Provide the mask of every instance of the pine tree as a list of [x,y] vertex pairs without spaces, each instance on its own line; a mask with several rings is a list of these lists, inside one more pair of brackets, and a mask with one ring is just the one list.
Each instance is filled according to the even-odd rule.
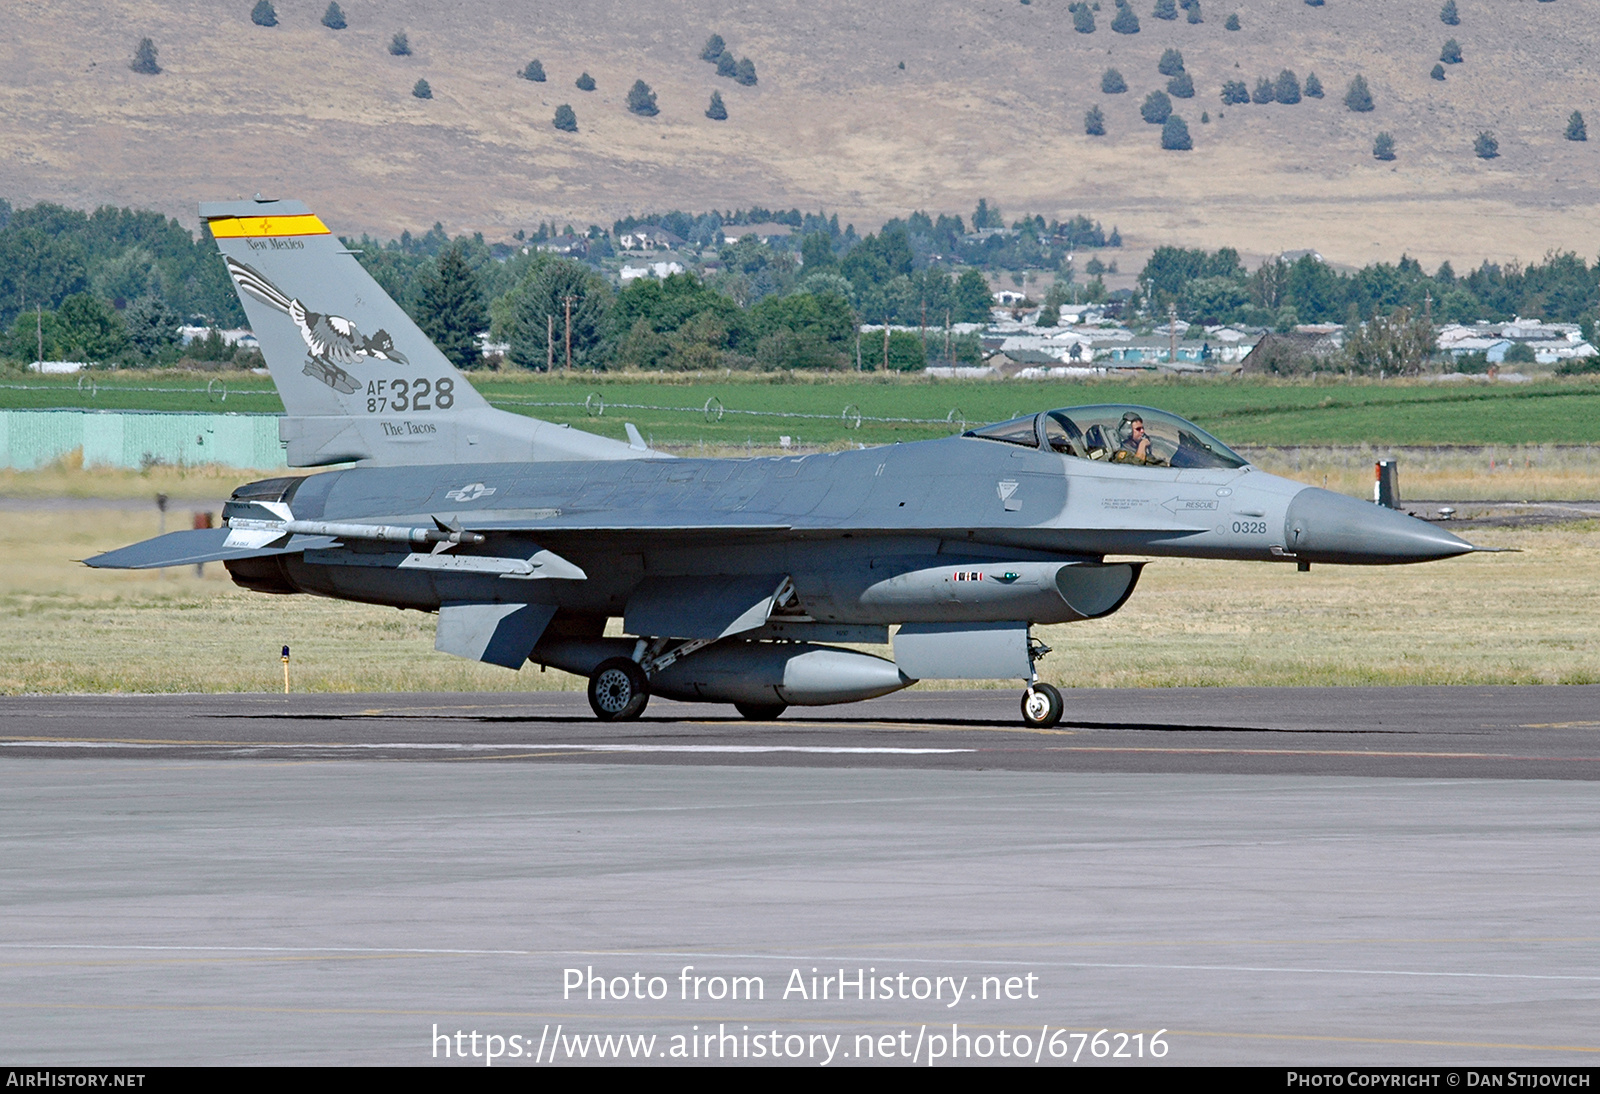
[[1371,112],[1374,108],[1374,102],[1371,93],[1364,76],[1358,75],[1350,81],[1344,101],[1349,110],[1355,112]]
[[1139,33],[1140,25],[1138,18],[1126,0],[1119,0],[1118,11],[1111,24],[1111,29],[1117,33],[1127,35]]
[[1456,3],[1456,0],[1446,0],[1440,12],[1440,18],[1443,23],[1450,26],[1458,26],[1460,21]]
[[467,262],[461,246],[457,244],[444,249],[433,269],[425,270],[420,278],[417,306],[418,325],[450,362],[460,369],[465,370],[480,366],[483,359],[477,336],[489,326],[480,280]]
[[592,76],[585,71],[579,76],[575,82],[575,86],[581,91],[590,92],[594,91],[596,87],[596,83]]
[[709,105],[705,115],[708,119],[719,121],[726,120],[729,116],[719,92],[714,91],[711,96]]
[[1462,62],[1462,53],[1459,45],[1454,38],[1448,40],[1443,46],[1439,60],[1446,64],[1457,64]]
[[1276,101],[1286,105],[1298,104],[1301,100],[1301,89],[1298,79],[1292,71],[1286,69],[1281,72],[1275,83],[1274,89]]
[[1395,143],[1392,135],[1386,131],[1378,133],[1373,146],[1373,156],[1380,161],[1391,161],[1395,159]]
[[1120,71],[1115,68],[1109,68],[1103,73],[1101,81],[1101,89],[1104,94],[1119,94],[1127,91],[1127,85]]
[[1276,98],[1276,84],[1271,78],[1263,76],[1258,78],[1252,98],[1256,104],[1265,104],[1274,102]]
[[1166,48],[1158,62],[1158,70],[1161,75],[1171,77],[1185,71],[1183,57],[1179,50],[1172,48]]
[[1177,8],[1175,0],[1155,0],[1155,5],[1152,13],[1155,18],[1171,21],[1177,19]]
[[1187,22],[1191,25],[1195,25],[1203,23],[1200,0],[1193,0],[1188,6],[1187,15]]
[[569,104],[560,104],[555,111],[552,125],[560,131],[578,133],[578,126],[574,111]]
[[536,59],[530,61],[521,74],[522,78],[534,82],[546,82],[547,77],[541,62]]
[[329,29],[336,30],[348,29],[345,15],[337,2],[330,2],[321,20],[322,25]]
[[726,49],[725,43],[722,37],[718,34],[713,33],[708,39],[699,57],[705,61],[715,63]]
[[1200,118],[1202,124],[1207,124],[1210,122],[1209,113],[1206,111],[1202,111],[1201,120]]
[[392,38],[388,46],[388,52],[394,56],[410,56],[412,52],[406,32],[398,31]]
[[1242,25],[1237,12],[1229,15],[1224,24],[1226,30],[1231,31],[1241,31]]
[[427,80],[419,78],[412,90],[412,95],[417,98],[422,99],[431,99],[433,95],[431,88]]
[[253,9],[251,15],[252,22],[256,25],[264,27],[275,27],[278,22],[274,6],[269,0],[258,0]]
[[1223,86],[1221,92],[1221,100],[1224,105],[1246,104],[1250,102],[1250,93],[1246,85],[1241,81],[1226,81]]
[[1565,138],[1570,141],[1587,141],[1587,136],[1585,123],[1581,112],[1575,111],[1569,117],[1565,132]]
[[1485,131],[1479,133],[1474,142],[1474,153],[1478,158],[1487,160],[1498,157],[1498,142],[1491,132]]
[[1173,112],[1170,98],[1165,93],[1158,91],[1152,91],[1146,98],[1141,106],[1141,117],[1149,124],[1164,124]]
[[730,52],[725,51],[716,60],[717,68],[716,73],[719,77],[732,78],[737,74],[737,62]]
[[1161,141],[1161,147],[1165,150],[1180,150],[1185,151],[1193,149],[1192,140],[1186,125],[1182,118],[1174,114],[1167,118],[1163,126]]
[[1194,97],[1195,91],[1192,77],[1186,72],[1181,72],[1170,80],[1167,85],[1167,91],[1172,97],[1186,99]]
[[1095,105],[1086,113],[1084,121],[1086,135],[1093,136],[1104,136],[1106,131],[1103,113],[1099,106]]
[[641,78],[630,89],[627,96],[627,107],[629,111],[637,115],[649,117],[657,115],[659,110],[656,104],[656,95]]
[[738,62],[734,78],[736,82],[744,86],[754,86],[757,82],[757,76],[755,66],[749,58],[743,58]]
[[1078,3],[1072,9],[1074,29],[1080,34],[1091,34],[1095,32],[1096,28],[1094,16],[1087,3]]
[[1317,76],[1313,72],[1308,74],[1304,87],[1304,95],[1308,98],[1313,98],[1320,99],[1324,97],[1324,91],[1321,83]]
[[1436,63],[1433,67],[1430,73],[1432,79],[1443,82],[1446,78],[1446,73],[1443,64]]
[[157,54],[157,49],[150,38],[146,37],[141,39],[136,48],[130,67],[136,73],[151,75],[156,75],[162,71],[158,63]]

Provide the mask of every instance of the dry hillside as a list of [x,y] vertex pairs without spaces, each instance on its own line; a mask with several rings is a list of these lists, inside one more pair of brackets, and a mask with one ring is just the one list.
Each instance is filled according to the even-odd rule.
[[[1407,250],[1428,262],[1537,257],[1550,248],[1600,252],[1600,128],[1588,144],[1563,140],[1563,122],[1574,108],[1600,126],[1600,1],[1460,0],[1461,26],[1443,26],[1437,0],[1331,0],[1318,9],[1296,0],[1205,0],[1203,25],[1152,19],[1151,0],[1134,0],[1143,32],[1115,35],[1106,0],[1094,35],[1075,34],[1065,0],[819,0],[748,3],[509,0],[343,0],[350,28],[336,33],[318,25],[327,0],[276,0],[279,27],[252,26],[249,0],[21,0],[0,43],[0,194],[21,205],[48,199],[83,207],[105,202],[159,208],[192,223],[197,200],[262,192],[310,200],[338,230],[389,235],[435,222],[497,239],[549,217],[581,224],[648,208],[825,207],[864,227],[913,208],[966,213],[985,194],[1010,213],[1078,214],[1118,224],[1130,243],[1232,244],[1251,254],[1308,246],[1356,265]],[[1165,86],[1155,64],[1164,47],[1181,48],[1199,94],[1177,105],[1196,141],[1192,153],[1163,152],[1137,109],[1146,92]],[[1300,104],[1219,108],[1221,82],[1279,73],[1318,74],[1329,94]],[[759,86],[740,87],[697,58],[711,31],[757,64]],[[636,77],[655,88],[662,113],[647,120],[626,113],[623,98]],[[1355,73],[1370,81],[1377,110],[1350,114],[1340,100]],[[1428,77],[1446,37],[1458,39],[1466,59],[1441,84]],[[135,75],[128,64],[141,36],[158,45],[162,75]],[[1471,140],[1484,128],[1499,136],[1500,159],[1474,159]],[[1400,157],[1386,165],[1370,155],[1377,131],[1393,132]],[[1101,95],[1100,72],[1114,64],[1129,81],[1127,95]],[[549,122],[558,103],[575,107],[581,131],[561,134]],[[1109,135],[1085,137],[1083,113],[1102,103]],[[731,118],[718,124],[702,116],[712,90],[721,90]],[[542,60],[550,81],[538,85],[515,76],[531,57]],[[384,45],[404,28],[415,55],[392,58]],[[572,86],[583,69],[599,81],[592,94]],[[418,77],[430,81],[432,101],[409,94]],[[1236,10],[1244,29],[1223,29]]]

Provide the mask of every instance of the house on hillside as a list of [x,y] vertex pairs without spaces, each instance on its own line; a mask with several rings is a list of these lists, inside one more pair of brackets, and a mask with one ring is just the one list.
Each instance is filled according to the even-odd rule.
[[641,265],[623,264],[619,274],[619,281],[624,285],[641,278],[652,278],[663,280],[672,275],[687,272],[682,264],[675,261],[663,261]]
[[726,225],[721,232],[724,244],[733,244],[743,237],[752,235],[762,242],[771,245],[775,240],[788,238],[795,231],[790,225],[774,222],[764,222],[750,225]]
[[568,257],[580,258],[587,256],[589,248],[587,238],[577,235],[563,234],[536,244],[536,250]]
[[686,240],[659,226],[645,225],[621,233],[616,237],[618,249],[625,251],[647,251],[674,250],[685,245]]

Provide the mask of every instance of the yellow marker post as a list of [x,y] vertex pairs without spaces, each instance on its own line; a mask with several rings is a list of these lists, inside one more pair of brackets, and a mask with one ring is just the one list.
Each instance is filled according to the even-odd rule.
[[282,653],[281,658],[283,667],[284,685],[284,695],[290,694],[290,649],[288,645],[282,646]]

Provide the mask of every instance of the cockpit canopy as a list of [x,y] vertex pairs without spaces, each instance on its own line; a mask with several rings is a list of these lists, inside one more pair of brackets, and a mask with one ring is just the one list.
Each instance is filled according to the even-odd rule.
[[1138,465],[1183,468],[1241,468],[1248,462],[1198,426],[1176,415],[1146,407],[1106,404],[1052,410],[968,431],[964,436],[1048,450],[1076,458]]

